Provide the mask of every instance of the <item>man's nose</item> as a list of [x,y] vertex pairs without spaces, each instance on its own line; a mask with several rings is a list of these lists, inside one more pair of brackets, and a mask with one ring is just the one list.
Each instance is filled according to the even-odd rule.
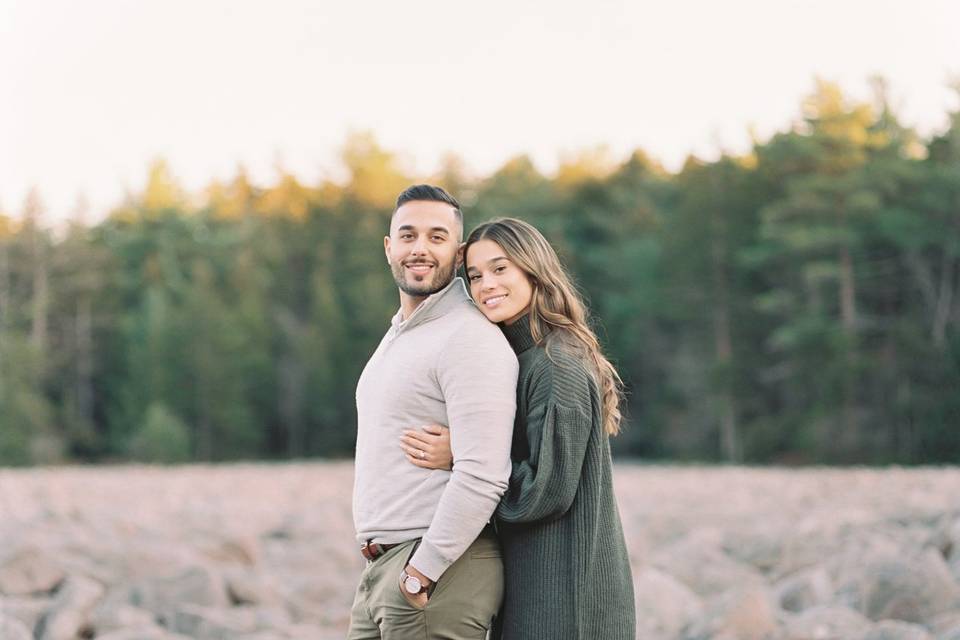
[[427,253],[426,247],[427,247],[426,241],[423,237],[419,237],[414,243],[412,249],[412,253],[418,255],[423,255]]

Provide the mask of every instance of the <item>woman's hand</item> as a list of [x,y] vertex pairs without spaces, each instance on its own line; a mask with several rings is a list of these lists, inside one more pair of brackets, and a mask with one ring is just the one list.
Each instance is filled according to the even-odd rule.
[[421,468],[451,470],[453,463],[449,431],[446,426],[431,424],[423,427],[419,430],[404,430],[401,440],[401,447],[404,451],[409,462]]

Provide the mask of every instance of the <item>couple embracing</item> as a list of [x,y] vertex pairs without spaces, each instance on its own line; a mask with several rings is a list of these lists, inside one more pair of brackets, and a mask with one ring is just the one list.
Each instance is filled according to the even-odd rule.
[[[400,293],[400,309],[359,379],[356,396],[358,416],[353,512],[361,554],[367,559],[351,612],[349,639],[483,639],[620,640],[634,637],[635,615],[630,564],[613,490],[609,438],[619,430],[620,381],[588,325],[583,304],[552,247],[532,225],[510,218],[480,224],[463,243],[463,219],[458,202],[440,187],[416,184],[399,195],[384,244],[386,257]],[[467,282],[455,274],[462,264]]]

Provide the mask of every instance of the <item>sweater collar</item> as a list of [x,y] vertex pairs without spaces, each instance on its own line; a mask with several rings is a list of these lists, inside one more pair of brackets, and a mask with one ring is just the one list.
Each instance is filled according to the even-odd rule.
[[530,331],[530,325],[529,314],[526,314],[509,326],[504,323],[500,323],[499,326],[516,354],[519,354],[537,345]]
[[391,322],[394,331],[405,330],[426,322],[443,315],[453,307],[471,299],[466,291],[466,287],[462,278],[456,277],[443,289],[429,296],[421,302],[406,320],[402,319],[402,309],[397,312]]

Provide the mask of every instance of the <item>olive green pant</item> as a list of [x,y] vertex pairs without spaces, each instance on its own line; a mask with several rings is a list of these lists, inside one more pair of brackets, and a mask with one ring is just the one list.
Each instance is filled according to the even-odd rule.
[[501,551],[497,538],[486,531],[443,574],[437,582],[424,608],[418,608],[409,603],[400,590],[399,575],[416,548],[417,540],[401,544],[367,565],[362,574],[352,609],[348,640],[365,640],[372,639],[397,640],[417,639],[483,640],[503,598],[503,568]]

